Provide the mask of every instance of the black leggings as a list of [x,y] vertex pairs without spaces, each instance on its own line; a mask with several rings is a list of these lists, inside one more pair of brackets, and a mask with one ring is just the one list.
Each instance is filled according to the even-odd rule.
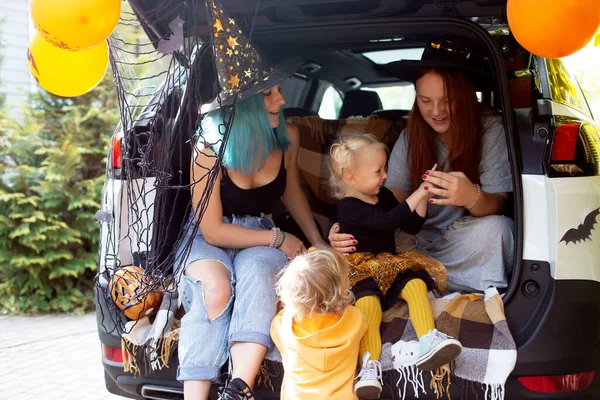
[[408,270],[407,271],[398,273],[396,277],[385,295],[382,292],[375,280],[371,277],[362,280],[356,283],[351,289],[355,297],[356,302],[363,297],[374,295],[379,297],[384,311],[395,305],[404,287],[410,280],[417,279],[423,280],[426,284],[429,291],[437,292],[437,288],[431,276],[424,270],[418,271]]

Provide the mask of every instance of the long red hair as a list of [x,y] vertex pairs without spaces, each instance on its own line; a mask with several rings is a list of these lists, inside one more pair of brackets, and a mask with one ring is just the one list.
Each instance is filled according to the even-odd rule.
[[[437,170],[442,170],[448,165],[451,171],[462,172],[474,183],[479,183],[479,166],[481,158],[482,131],[481,112],[481,106],[477,100],[475,87],[464,74],[434,69],[420,70],[420,77],[430,73],[438,74],[443,80],[448,98],[449,114],[448,153]],[[415,190],[422,182],[422,174],[437,162],[438,152],[436,133],[425,120],[420,113],[416,98],[413,107],[410,113],[406,132],[408,144],[408,164],[410,168],[411,184]]]

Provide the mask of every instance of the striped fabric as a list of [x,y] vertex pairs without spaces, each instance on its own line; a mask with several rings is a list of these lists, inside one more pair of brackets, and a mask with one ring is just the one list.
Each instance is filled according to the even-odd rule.
[[330,196],[327,183],[328,175],[329,150],[331,145],[336,139],[339,134],[362,133],[371,133],[386,144],[390,150],[404,128],[406,124],[405,120],[391,121],[372,116],[367,118],[353,118],[337,120],[325,120],[315,116],[288,118],[288,122],[296,126],[300,133],[299,167],[303,185],[315,218],[319,223],[325,236],[335,220],[337,200]]

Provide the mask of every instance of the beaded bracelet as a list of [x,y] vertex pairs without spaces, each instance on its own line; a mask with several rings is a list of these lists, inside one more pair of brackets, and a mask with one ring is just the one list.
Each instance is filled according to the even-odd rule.
[[278,249],[280,249],[284,243],[286,238],[286,232],[282,232],[282,236],[281,241],[276,247]]
[[281,241],[281,238],[282,234],[280,229],[276,227],[275,227],[271,229],[272,231],[272,239],[270,244],[269,247],[274,248],[276,248],[277,244]]
[[480,185],[478,184],[474,184],[474,185],[477,189],[477,193],[476,197],[474,201],[470,206],[466,207],[464,207],[468,210],[475,206],[475,205],[478,201],[480,197],[481,191]]
[[275,238],[273,243],[273,247],[276,248],[276,247],[281,240],[282,236],[282,232],[278,227],[277,229],[277,233],[276,238]]

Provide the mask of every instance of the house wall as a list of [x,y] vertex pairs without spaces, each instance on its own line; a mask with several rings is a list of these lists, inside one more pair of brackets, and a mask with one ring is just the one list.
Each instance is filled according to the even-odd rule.
[[28,0],[0,0],[0,38],[3,47],[0,51],[3,57],[3,61],[0,67],[0,91],[6,95],[6,106],[18,107],[25,102],[27,95],[33,86],[33,79],[30,75],[27,58],[27,48],[29,40],[30,26],[28,14]]

